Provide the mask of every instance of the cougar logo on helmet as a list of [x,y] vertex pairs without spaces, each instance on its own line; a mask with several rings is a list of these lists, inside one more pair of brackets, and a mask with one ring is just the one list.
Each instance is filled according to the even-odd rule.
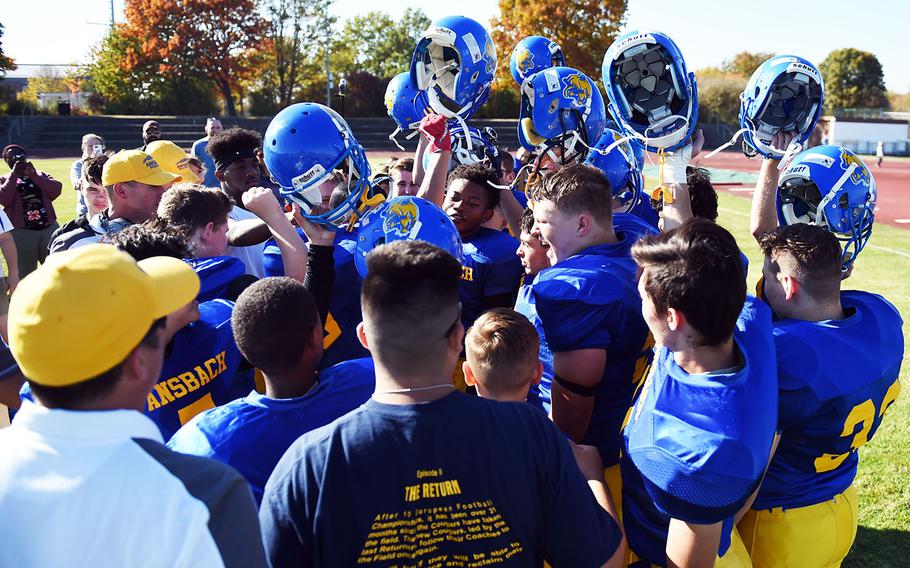
[[525,49],[518,52],[517,57],[517,67],[523,77],[527,77],[529,72],[534,69],[534,58],[530,50]]
[[855,183],[868,187],[870,183],[870,173],[868,169],[859,157],[854,154],[843,151],[841,154],[841,166],[845,171],[852,165],[856,166],[851,176],[851,180]]
[[562,79],[565,86],[562,94],[568,99],[573,100],[577,106],[584,107],[588,102],[592,93],[592,87],[588,80],[583,76],[579,74],[572,74]]
[[419,217],[419,210],[416,204],[412,200],[408,199],[398,203],[393,203],[382,213],[383,223],[383,231],[388,234],[390,233],[402,237],[408,237],[418,223]]

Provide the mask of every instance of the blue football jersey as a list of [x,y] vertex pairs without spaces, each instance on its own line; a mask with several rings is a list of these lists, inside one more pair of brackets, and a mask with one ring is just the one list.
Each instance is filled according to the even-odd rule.
[[166,354],[161,376],[147,396],[146,413],[159,427],[165,440],[197,414],[203,411],[228,402],[231,382],[242,358],[233,337],[230,321],[234,303],[223,300],[214,300],[199,304],[200,319],[178,331],[175,335]]
[[628,211],[628,214],[632,215],[656,229],[659,221],[659,215],[652,206],[650,198],[646,195],[643,195],[639,201],[632,209]]
[[[335,273],[328,315],[324,324],[323,357],[319,366],[322,370],[340,362],[370,356],[369,352],[360,343],[356,333],[356,327],[362,320],[360,296],[361,279],[354,263],[354,255],[356,247],[356,234],[341,229],[337,234],[333,250],[334,267]],[[264,268],[267,276],[284,276],[284,267],[278,246],[273,239],[266,243],[264,251]],[[301,229],[296,229],[303,240],[307,240]]]
[[695,524],[725,523],[718,555],[724,554],[729,546],[733,517],[757,487],[768,460],[777,424],[776,358],[772,339],[770,309],[755,298],[748,297],[734,332],[734,340],[743,361],[737,369],[691,376],[675,363],[673,352],[658,345],[650,372],[638,394],[624,430],[624,450],[621,462],[623,485],[623,519],[630,548],[642,559],[664,567],[667,535],[671,517]]
[[516,253],[519,241],[503,231],[482,227],[478,231],[463,239],[463,265],[460,286],[460,300],[462,304],[461,320],[466,330],[484,312],[484,298],[506,294],[516,295],[523,269]]
[[200,280],[200,291],[196,298],[198,302],[205,302],[216,299],[228,299],[229,287],[234,280],[246,274],[246,267],[242,260],[229,256],[217,256],[213,257],[187,259],[183,260],[193,268]]
[[631,259],[630,252],[632,247],[641,237],[649,235],[655,235],[659,233],[656,227],[649,224],[638,217],[628,213],[613,213],[613,224],[614,230],[622,245],[626,255]]
[[641,314],[641,301],[637,291],[634,263],[628,255],[629,243],[621,241],[615,244],[592,246],[538,274],[531,285],[523,290],[514,309],[527,317],[536,328],[540,337],[540,359],[544,368],[542,382],[530,392],[529,401],[538,400],[545,411],[549,412],[554,371],[553,352],[571,351],[581,349],[605,349],[607,354],[606,364],[594,398],[594,407],[588,430],[581,443],[597,446],[606,467],[616,464],[619,458],[621,424],[630,403],[634,389],[651,355],[649,333]]
[[779,424],[781,439],[753,507],[758,509],[803,507],[827,501],[848,488],[856,475],[858,460],[857,450],[874,436],[888,408],[901,392],[898,377],[904,352],[902,318],[894,306],[880,296],[866,292],[848,291],[841,294],[842,305],[848,317],[842,320],[814,322],[788,319],[775,322],[774,335],[777,352],[779,383]]
[[292,442],[305,433],[325,425],[355,409],[368,400],[374,391],[375,379],[372,359],[364,358],[341,363],[319,372],[316,382],[304,396],[288,399],[273,399],[253,391],[246,397],[200,414],[181,428],[168,442],[168,447],[178,452],[217,459],[237,469],[249,483],[257,504],[261,501],[263,490],[273,469]]

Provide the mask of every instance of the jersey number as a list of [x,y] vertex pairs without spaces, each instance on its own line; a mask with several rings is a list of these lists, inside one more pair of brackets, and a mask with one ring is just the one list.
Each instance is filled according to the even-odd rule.
[[327,315],[326,321],[324,325],[324,331],[323,348],[327,349],[337,340],[341,333],[340,327],[337,323],[330,311]]
[[[893,402],[897,399],[901,387],[899,381],[895,381],[889,388],[885,395],[877,413],[875,405],[871,398],[853,407],[845,420],[841,437],[852,437],[851,448],[849,452],[841,454],[823,454],[814,460],[815,469],[817,473],[829,472],[840,466],[851,454],[867,442],[876,418],[880,419]],[[855,432],[858,425],[860,427],[859,431]]]

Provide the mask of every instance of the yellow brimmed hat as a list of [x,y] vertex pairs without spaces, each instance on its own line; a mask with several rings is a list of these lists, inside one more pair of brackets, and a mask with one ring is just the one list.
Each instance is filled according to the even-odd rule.
[[202,181],[189,167],[189,157],[186,152],[174,143],[166,140],[159,140],[148,144],[146,148],[147,153],[151,155],[163,170],[180,177],[180,181],[192,183],[196,184]]
[[118,183],[130,182],[134,181],[154,186],[160,186],[179,181],[180,177],[174,174],[164,171],[152,156],[145,152],[138,150],[123,150],[110,157],[103,167],[102,174],[102,185],[108,186]]
[[43,265],[23,279],[10,301],[9,320],[10,348],[26,378],[45,387],[65,387],[93,378],[121,363],[145,336],[153,322],[185,305],[196,297],[200,287],[199,278],[191,267],[177,258],[156,257],[137,262],[127,254],[108,244],[92,244],[49,256]]

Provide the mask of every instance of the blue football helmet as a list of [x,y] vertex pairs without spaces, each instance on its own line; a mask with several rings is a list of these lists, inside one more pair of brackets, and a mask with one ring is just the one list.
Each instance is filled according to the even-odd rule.
[[698,115],[697,85],[694,73],[688,73],[682,54],[674,42],[665,34],[653,31],[630,31],[616,39],[605,54],[602,66],[602,75],[609,103],[608,110],[626,135],[634,135],[644,142],[648,151],[673,151],[687,144],[695,129]]
[[430,109],[426,93],[419,90],[411,80],[411,74],[406,71],[395,76],[389,82],[385,94],[385,105],[389,116],[393,119],[400,130],[409,130],[416,129],[420,122]]
[[797,133],[793,141],[801,146],[807,141],[821,114],[824,94],[824,83],[820,72],[811,62],[798,56],[782,55],[767,60],[756,69],[742,93],[739,120],[746,144],[764,157],[780,159],[787,150],[771,148],[773,136],[781,131]]
[[780,177],[777,200],[779,222],[783,225],[798,223],[811,223],[825,228],[835,234],[843,245],[843,267],[850,266],[867,243],[872,232],[877,194],[875,181],[869,169],[856,154],[845,148],[832,145],[824,145],[811,148],[797,155]]
[[518,135],[521,145],[529,151],[537,151],[542,156],[558,146],[563,152],[558,158],[561,163],[567,164],[583,160],[587,155],[589,146],[596,143],[603,134],[607,122],[603,99],[594,81],[580,71],[566,67],[552,67],[537,73],[523,83],[519,118]]
[[489,94],[497,64],[496,49],[489,32],[477,21],[461,16],[449,16],[436,21],[427,29],[419,40],[413,54],[410,69],[411,79],[418,89],[427,92],[429,104],[434,111],[449,118],[457,116],[466,120],[476,111]]
[[[279,184],[281,195],[300,206],[304,217],[333,230],[345,226],[358,211],[362,202],[366,203],[370,198],[370,166],[364,150],[343,118],[333,110],[320,104],[307,102],[290,105],[278,113],[271,121],[266,131],[263,143],[264,161],[275,182]],[[322,204],[322,194],[319,186],[330,178],[336,169],[344,171],[347,180],[348,194],[328,211],[321,213],[316,209]]]
[[498,148],[496,146],[497,135],[494,129],[487,127],[482,129],[470,126],[465,129],[460,123],[450,126],[450,134],[452,141],[452,166],[480,163],[486,160],[496,171],[501,170],[501,161]]
[[512,53],[510,59],[510,68],[512,76],[516,83],[521,86],[523,82],[536,73],[547,68],[566,65],[564,56],[560,46],[556,42],[541,36],[530,36],[519,41]]
[[401,240],[421,240],[434,245],[448,252],[461,263],[463,259],[461,237],[453,223],[441,208],[427,200],[411,196],[399,196],[385,202],[380,206],[370,211],[362,220],[357,234],[356,249],[354,255],[355,265],[362,278],[367,275],[366,255],[378,245]]
[[619,132],[607,128],[584,162],[601,170],[609,180],[612,194],[621,204],[620,212],[627,212],[633,209],[642,198],[644,180],[636,159],[635,153],[631,143]]

